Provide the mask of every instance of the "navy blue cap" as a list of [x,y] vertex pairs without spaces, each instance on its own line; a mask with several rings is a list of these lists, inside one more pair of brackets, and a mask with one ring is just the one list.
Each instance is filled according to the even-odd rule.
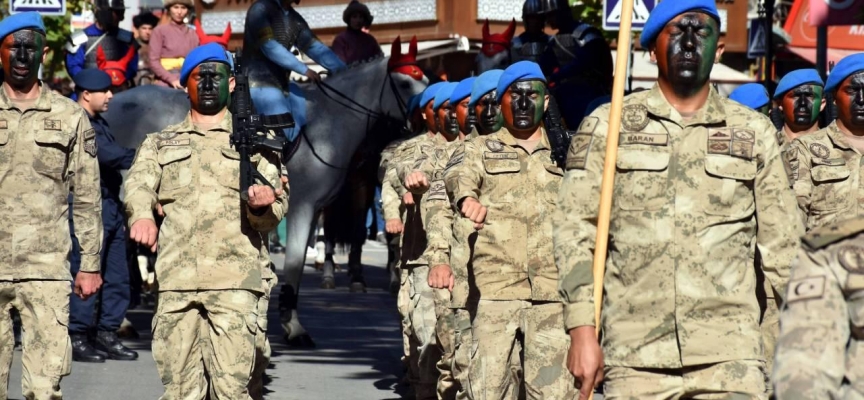
[[844,58],[839,62],[835,66],[832,70],[827,79],[825,87],[825,91],[833,91],[847,78],[852,75],[863,70],[864,70],[864,53],[855,53]]
[[589,103],[584,112],[584,116],[588,116],[594,111],[602,105],[607,104],[611,102],[611,95],[605,95],[600,97],[596,98]]
[[471,92],[474,81],[476,81],[477,77],[469,77],[459,82],[451,95],[450,99],[451,105],[455,105],[471,95]]
[[478,76],[473,85],[471,91],[471,99],[469,102],[469,107],[474,107],[481,98],[488,93],[496,89],[499,80],[504,71],[499,69],[494,69],[485,72]]
[[82,70],[72,78],[75,84],[77,89],[97,92],[109,89],[112,85],[111,77],[105,72],[96,68],[88,68]]
[[816,84],[820,86],[824,86],[824,83],[817,70],[813,69],[800,69],[788,73],[780,80],[774,94],[775,99],[779,98],[785,95],[785,93],[799,86],[806,84]]
[[440,109],[445,102],[449,101],[452,94],[454,90],[459,84],[455,82],[448,82],[439,88],[435,96],[433,104],[433,109],[436,110]]
[[230,66],[231,64],[223,47],[216,43],[210,43],[198,47],[192,50],[186,57],[181,67],[180,82],[181,86],[186,86],[187,80],[194,69],[199,65],[206,62],[220,62]]
[[758,83],[749,83],[740,86],[730,93],[729,99],[737,102],[755,110],[760,108],[769,103],[770,99],[767,91],[763,85]]
[[443,85],[447,83],[446,81],[442,81],[431,85],[426,88],[422,94],[418,107],[425,108],[428,103],[434,99],[437,92]]
[[651,12],[648,19],[645,23],[640,39],[641,48],[648,48],[668,23],[679,15],[689,11],[695,11],[707,14],[714,18],[718,23],[718,28],[720,23],[720,18],[715,4],[715,0],[664,0],[657,3]]
[[529,61],[519,61],[506,68],[499,79],[497,86],[497,97],[499,102],[500,100],[509,86],[515,82],[523,80],[538,80],[546,82],[545,76],[537,63]]
[[24,29],[33,29],[45,33],[46,30],[41,15],[37,12],[32,11],[13,14],[0,21],[0,41],[12,33]]

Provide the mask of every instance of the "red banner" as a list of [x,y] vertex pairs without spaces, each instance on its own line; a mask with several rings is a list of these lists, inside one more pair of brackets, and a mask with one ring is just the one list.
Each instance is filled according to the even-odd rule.
[[856,25],[864,24],[864,0],[809,0],[810,10],[810,14],[809,23],[814,26]]

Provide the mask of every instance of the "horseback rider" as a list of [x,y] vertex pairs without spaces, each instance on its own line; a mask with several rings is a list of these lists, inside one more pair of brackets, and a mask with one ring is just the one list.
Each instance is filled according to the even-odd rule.
[[522,14],[522,18],[525,30],[522,34],[513,39],[511,49],[511,62],[516,62],[525,60],[539,63],[543,55],[546,51],[551,39],[544,31],[547,11],[543,5],[544,1],[540,0],[526,0],[523,5]]
[[356,0],[352,0],[343,12],[343,20],[347,25],[347,29],[335,37],[332,47],[333,50],[342,61],[346,64],[350,64],[366,60],[384,55],[376,39],[364,30],[370,27],[374,18],[371,14],[367,6]]
[[163,5],[165,12],[170,17],[168,22],[155,27],[151,37],[149,58],[150,66],[157,79],[154,84],[182,90],[184,89],[180,82],[180,74],[181,68],[187,54],[199,45],[198,39],[195,33],[186,23],[190,10],[194,9],[194,0],[163,0]]
[[256,0],[247,13],[245,24],[243,63],[251,85],[251,97],[258,112],[267,115],[277,115],[289,112],[294,116],[296,127],[284,129],[285,136],[291,140],[295,139],[306,122],[305,117],[305,101],[299,87],[289,84],[287,71],[306,76],[312,82],[319,82],[321,77],[291,52],[291,47],[296,47],[332,73],[344,69],[345,65],[334,52],[317,38],[301,15],[292,6],[293,2],[299,4],[300,0]]
[[[68,40],[65,48],[67,52],[66,59],[66,68],[69,76],[74,77],[82,70],[86,68],[98,68],[97,59],[98,49],[102,49],[106,61],[116,61],[128,58],[125,70],[125,78],[130,81],[134,78],[138,70],[138,57],[136,45],[132,32],[118,27],[119,23],[125,19],[125,6],[123,0],[96,0],[94,11],[96,22],[83,30],[73,33]],[[131,52],[135,53],[132,57],[124,57]]]

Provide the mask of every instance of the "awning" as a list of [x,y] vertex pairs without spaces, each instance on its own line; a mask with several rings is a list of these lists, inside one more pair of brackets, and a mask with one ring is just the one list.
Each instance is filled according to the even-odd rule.
[[[788,46],[784,48],[794,54],[814,64],[816,63],[816,49],[814,48],[792,46]],[[845,57],[854,54],[862,52],[858,50],[848,50],[828,48],[827,53],[828,63],[834,62],[835,64]]]

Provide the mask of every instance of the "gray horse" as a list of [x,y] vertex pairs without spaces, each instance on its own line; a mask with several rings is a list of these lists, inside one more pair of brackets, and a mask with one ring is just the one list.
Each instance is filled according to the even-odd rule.
[[[282,325],[289,343],[300,346],[314,345],[300,322],[297,312],[297,296],[305,262],[306,246],[316,213],[335,198],[348,172],[352,157],[373,127],[387,121],[404,122],[405,105],[411,96],[421,92],[428,83],[427,79],[391,70],[385,57],[350,66],[346,70],[330,76],[320,85],[302,84],[307,104],[307,125],[299,137],[294,155],[287,163],[291,193],[287,218],[287,242],[280,313]],[[112,101],[109,110],[104,116],[117,134],[117,141],[127,147],[136,148],[148,133],[156,132],[171,124],[181,121],[190,108],[186,94],[176,90],[153,86],[143,86],[118,94]],[[323,279],[332,279],[334,275],[332,264],[325,264]]]

